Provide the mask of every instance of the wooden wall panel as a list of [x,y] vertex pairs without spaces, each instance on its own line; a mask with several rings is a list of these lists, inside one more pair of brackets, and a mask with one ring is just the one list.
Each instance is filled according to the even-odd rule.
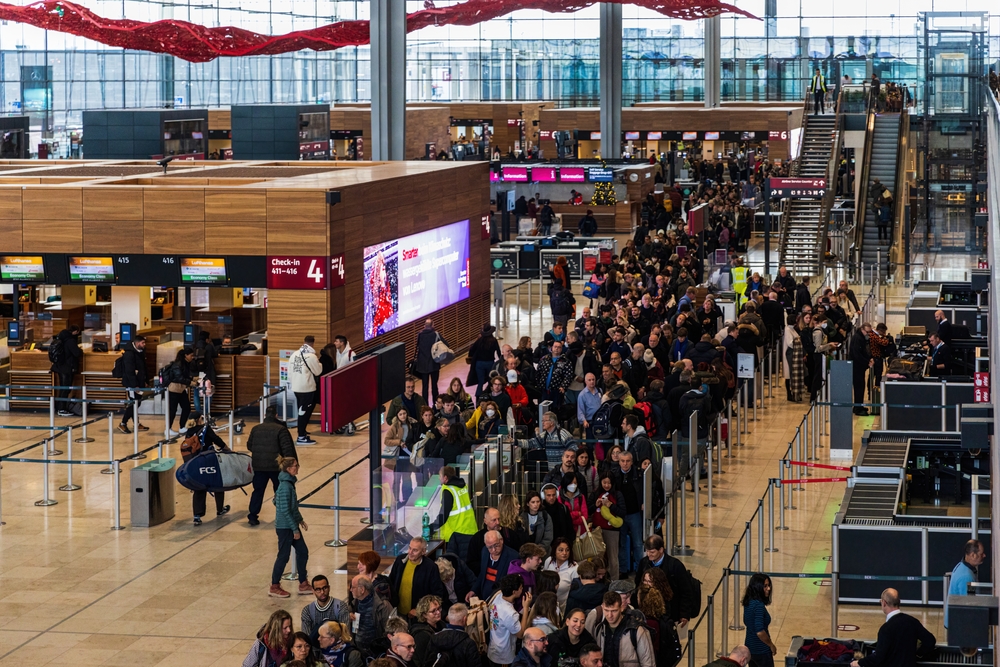
[[205,193],[205,220],[219,222],[265,221],[267,217],[267,196],[265,190],[251,190],[236,189],[228,191],[220,191],[210,190]]
[[327,223],[327,206],[325,198],[325,192],[314,190],[310,191],[286,190],[268,190],[267,195],[267,222],[290,222]]
[[123,187],[119,188],[110,187],[106,188],[83,188],[83,216],[85,220],[90,219],[108,221],[141,221],[143,217],[143,194],[141,190],[133,187]]
[[188,222],[203,222],[205,218],[205,191],[201,189],[185,189],[169,187],[165,188],[148,187],[143,189],[144,203],[144,215],[146,220],[170,220]]
[[329,300],[326,292],[318,291],[283,290],[271,290],[268,296],[268,343],[269,355],[273,357],[271,364],[271,382],[277,381],[279,351],[284,349],[295,350],[301,346],[306,335],[314,335],[317,340],[316,346],[317,350],[327,343],[327,334],[330,317]]
[[231,130],[232,125],[231,120],[231,110],[227,108],[225,109],[210,109],[208,112],[208,126],[209,130]]
[[35,222],[23,225],[22,242],[24,252],[39,252],[66,253],[83,251],[83,239],[82,220],[66,220],[56,224],[39,224]]
[[22,190],[18,188],[0,188],[0,251],[13,252],[20,252],[22,248],[22,211],[21,200]]
[[27,187],[22,190],[22,215],[24,220],[52,221],[57,222],[82,220],[82,188],[37,188]]
[[144,225],[142,221],[102,220],[84,219],[83,224],[83,252],[90,253],[145,253],[144,240]]
[[226,222],[209,221],[204,223],[205,235],[205,252],[209,254],[252,255],[267,255],[267,225],[264,221]]
[[170,253],[202,255],[206,253],[205,236],[205,223],[198,221],[157,221],[148,219],[144,222],[143,235],[144,248],[143,252],[151,254],[158,253]]
[[422,159],[425,155],[425,143],[434,143],[438,151],[449,151],[451,146],[450,123],[450,110],[446,107],[433,107],[429,108],[407,108],[406,117],[405,159]]
[[326,255],[328,244],[328,231],[326,223],[273,223],[269,221],[267,225],[267,238],[266,255]]

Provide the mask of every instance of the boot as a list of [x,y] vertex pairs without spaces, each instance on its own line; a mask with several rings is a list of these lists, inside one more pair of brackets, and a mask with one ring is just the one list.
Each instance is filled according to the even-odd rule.
[[786,394],[786,398],[788,402],[793,402],[794,398],[791,387],[791,381],[786,379],[785,381]]

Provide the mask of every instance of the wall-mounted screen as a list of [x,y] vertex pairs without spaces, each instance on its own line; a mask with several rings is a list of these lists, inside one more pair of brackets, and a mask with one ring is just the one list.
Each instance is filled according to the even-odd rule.
[[601,132],[590,132],[590,140],[597,141],[601,140]]
[[662,138],[662,132],[647,132],[647,141],[660,141]]
[[469,297],[469,221],[465,220],[435,229],[364,248],[364,336],[367,340]]
[[716,141],[720,139],[720,132],[705,132],[705,141]]
[[181,258],[181,285],[192,285],[196,284],[207,285],[224,285],[228,283],[228,279],[226,267],[226,260],[222,258]]
[[698,140],[698,132],[682,132],[682,141],[694,141]]
[[593,167],[588,169],[589,179],[592,182],[613,182],[613,170],[609,168],[597,168]]
[[502,169],[502,180],[509,182],[528,182],[528,171],[527,167],[510,167],[504,166]]
[[532,167],[531,172],[531,177],[533,182],[556,182],[556,167]]
[[625,141],[634,141],[639,140],[640,136],[640,132],[634,131],[626,131],[625,134]]
[[44,283],[46,279],[43,256],[8,255],[0,256],[0,280],[6,282],[29,283]]
[[586,175],[585,168],[579,167],[561,167],[559,170],[559,177],[561,182],[576,183],[582,183],[586,181]]
[[70,256],[68,260],[69,264],[69,278],[71,283],[100,284],[114,284],[116,280],[114,261],[112,257],[98,257]]

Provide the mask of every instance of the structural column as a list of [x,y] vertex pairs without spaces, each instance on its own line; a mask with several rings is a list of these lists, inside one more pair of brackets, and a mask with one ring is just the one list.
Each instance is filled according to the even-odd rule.
[[405,0],[371,0],[370,7],[371,96],[372,160],[405,160],[406,51],[406,13]]
[[617,159],[621,157],[622,145],[622,129],[621,125],[623,70],[622,40],[623,28],[621,3],[600,3],[600,110],[601,156],[605,159]]
[[716,108],[720,106],[721,98],[721,22],[720,15],[704,19],[704,100],[706,108]]

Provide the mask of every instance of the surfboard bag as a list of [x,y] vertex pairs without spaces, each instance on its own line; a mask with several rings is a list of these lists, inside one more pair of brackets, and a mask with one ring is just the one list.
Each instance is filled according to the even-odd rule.
[[223,492],[237,489],[251,483],[254,475],[250,455],[239,452],[225,452],[209,449],[196,454],[178,468],[176,472],[176,479],[182,486],[193,491]]

